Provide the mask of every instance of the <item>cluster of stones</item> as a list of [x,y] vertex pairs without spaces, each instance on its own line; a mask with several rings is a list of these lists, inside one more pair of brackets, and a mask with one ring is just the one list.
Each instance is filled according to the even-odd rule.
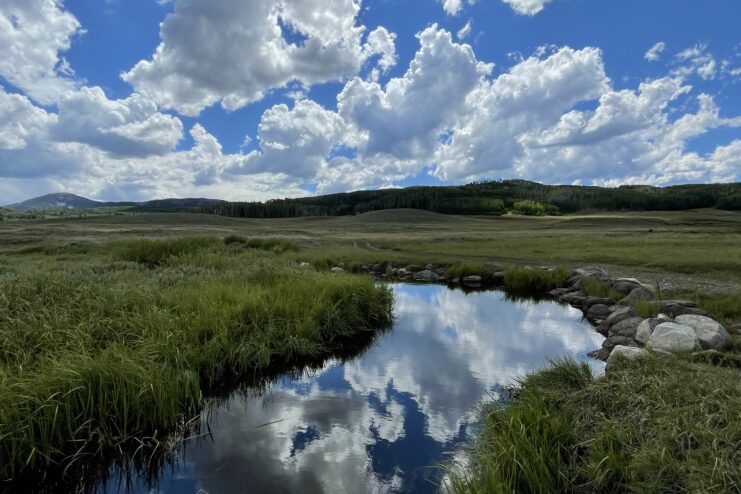
[[[605,338],[601,349],[590,352],[590,356],[607,361],[608,366],[618,358],[638,358],[646,354],[647,349],[666,356],[681,352],[714,351],[722,349],[730,343],[731,337],[725,328],[692,302],[681,300],[657,300],[656,291],[652,286],[645,284],[634,278],[610,278],[605,270],[597,267],[586,267],[575,270],[566,287],[554,290],[549,293],[583,311],[586,317]],[[586,278],[594,278],[612,291],[624,297],[615,304],[611,299],[589,296],[581,289]],[[652,301],[660,312],[656,318],[640,318],[630,305],[640,300]]]
[[[443,283],[464,284],[470,286],[480,286],[483,281],[482,276],[473,274],[459,278],[457,277],[450,278],[446,267],[436,267],[431,264],[427,264],[424,269],[413,271],[401,266],[394,266],[387,263],[380,263],[378,264],[361,266],[361,271],[383,278],[390,278],[402,281],[414,280],[412,281]],[[491,278],[491,283],[495,285],[503,285],[504,281],[504,272],[499,265],[491,265],[498,269]],[[337,273],[344,272],[344,266],[336,266],[331,268],[331,271]]]

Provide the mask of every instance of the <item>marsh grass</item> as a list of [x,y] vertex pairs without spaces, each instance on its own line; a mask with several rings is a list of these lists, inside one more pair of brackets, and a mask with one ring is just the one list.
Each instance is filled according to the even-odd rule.
[[581,288],[583,292],[590,296],[608,298],[613,302],[617,302],[625,296],[614,290],[605,283],[594,277],[583,277],[581,284]]
[[738,370],[718,367],[679,358],[669,359],[653,356],[636,362],[619,362],[608,375],[594,379],[585,363],[559,362],[524,379],[514,394],[514,400],[506,405],[491,404],[484,410],[483,431],[473,446],[471,464],[463,470],[451,468],[444,489],[454,493],[689,492],[718,493],[737,492],[741,482],[740,456],[741,426],[741,383]]
[[504,285],[507,290],[516,293],[543,293],[556,288],[564,286],[569,277],[569,272],[562,268],[558,268],[549,270],[516,267],[505,270]]
[[30,257],[0,279],[0,407],[0,479],[9,480],[24,471],[82,460],[94,452],[114,449],[142,437],[155,444],[181,428],[200,410],[202,399],[225,380],[238,380],[272,366],[330,354],[342,337],[350,337],[363,329],[383,326],[390,320],[392,298],[388,289],[365,277],[337,276],[297,268],[293,262],[271,252],[232,249],[217,239],[194,238],[116,243],[93,250],[98,254],[79,261],[61,261],[42,254]]

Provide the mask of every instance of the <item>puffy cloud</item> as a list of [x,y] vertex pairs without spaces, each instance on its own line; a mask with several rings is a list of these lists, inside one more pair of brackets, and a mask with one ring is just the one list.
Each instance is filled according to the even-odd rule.
[[33,141],[48,131],[49,126],[53,124],[56,120],[55,116],[36,106],[25,96],[6,92],[0,86],[0,150],[17,150],[25,148]]
[[58,124],[55,129],[54,136],[57,140],[90,144],[114,156],[144,156],[156,154],[162,155],[174,148],[182,136],[183,130],[181,121],[175,117],[157,112],[157,107],[153,102],[136,93],[123,100],[109,100],[100,87],[86,87],[62,97],[59,102]]
[[449,180],[461,180],[484,176],[493,171],[506,172],[522,154],[524,150],[520,137],[534,129],[544,129],[554,124],[577,102],[595,99],[608,90],[609,80],[604,71],[600,50],[593,48],[578,50],[565,47],[545,58],[534,56],[526,59],[492,81],[483,81],[468,95],[463,116],[452,129],[449,138],[436,150],[437,176]]
[[62,2],[58,0],[4,0],[0,4],[0,42],[3,52],[0,62],[0,75],[13,85],[21,89],[32,98],[42,103],[52,103],[62,94],[74,88],[74,81],[70,78],[71,70],[65,60],[60,58],[60,54],[70,48],[71,39],[82,31],[79,21],[70,13],[62,9]]
[[477,61],[470,45],[455,44],[452,40],[450,33],[433,25],[418,34],[420,48],[405,74],[388,82],[384,88],[380,84],[356,78],[348,82],[338,97],[339,114],[364,138],[359,150],[366,156],[386,154],[402,160],[429,156],[443,130],[454,121],[463,104],[465,97],[494,66]]
[[656,61],[660,59],[661,54],[666,48],[666,42],[657,42],[645,53],[644,58],[649,61]]
[[285,104],[276,105],[264,112],[258,127],[257,136],[261,150],[250,153],[244,162],[232,171],[237,172],[245,172],[266,171],[285,174],[306,179],[313,178],[324,164],[324,160],[335,146],[341,144],[346,138],[344,134],[344,123],[337,113],[324,109],[321,105],[309,100],[298,100],[291,109]]
[[501,0],[510,6],[517,14],[524,15],[533,16],[543,10],[546,4],[553,0]]
[[381,54],[381,66],[387,68],[396,59],[389,51],[390,34],[383,29],[375,29],[368,45],[362,43],[363,27],[354,24],[360,8],[359,0],[287,0],[280,2],[265,0],[177,0],[173,10],[160,26],[161,42],[151,60],[140,61],[129,71],[123,74],[123,78],[165,108],[175,109],[186,115],[197,115],[201,110],[219,101],[225,109],[234,110],[261,99],[268,90],[282,87],[294,80],[309,84],[335,80],[357,73],[370,55]]
[[368,56],[380,55],[378,65],[383,72],[386,72],[396,64],[397,58],[395,47],[396,34],[390,32],[385,28],[381,26],[372,31],[368,36],[365,48]]

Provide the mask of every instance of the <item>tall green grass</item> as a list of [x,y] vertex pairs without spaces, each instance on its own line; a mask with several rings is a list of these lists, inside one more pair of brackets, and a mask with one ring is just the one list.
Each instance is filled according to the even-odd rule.
[[678,357],[669,359],[653,356],[634,362],[618,362],[608,375],[598,379],[592,378],[586,365],[567,361],[554,364],[551,368],[532,374],[521,382],[513,401],[504,406],[491,404],[484,411],[482,432],[472,448],[470,463],[462,468],[450,468],[443,489],[453,493],[690,492],[717,493],[738,492],[741,481],[740,459],[741,429],[741,382],[738,370],[697,363]]
[[505,270],[504,284],[506,289],[515,293],[540,293],[560,287],[564,287],[569,277],[569,272],[562,268],[549,270],[516,267]]
[[391,319],[391,292],[368,278],[326,274],[297,268],[294,263],[275,254],[251,250],[235,250],[216,240],[202,238],[121,243],[101,247],[97,256],[77,261],[59,261],[45,256],[29,258],[0,280],[0,479],[8,480],[27,470],[59,463],[80,461],[92,452],[120,448],[126,442],[147,437],[156,442],[180,428],[199,412],[203,398],[228,380],[250,377],[261,370],[327,354],[337,347],[340,339],[358,334],[359,330],[385,325]]

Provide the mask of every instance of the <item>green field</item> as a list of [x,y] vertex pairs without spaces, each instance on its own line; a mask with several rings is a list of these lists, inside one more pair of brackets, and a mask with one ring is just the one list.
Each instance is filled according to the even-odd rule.
[[[554,217],[489,216],[452,216],[417,210],[389,210],[355,216],[282,219],[240,219],[200,214],[170,213],[128,214],[0,222],[0,429],[0,478],[11,478],[24,470],[84,459],[144,438],[155,447],[169,435],[178,434],[225,382],[238,382],[241,376],[331,353],[343,337],[356,337],[358,329],[383,326],[390,319],[390,293],[367,276],[329,274],[329,267],[344,266],[347,271],[361,271],[362,265],[445,266],[461,274],[487,274],[506,269],[508,287],[543,288],[562,282],[572,267],[594,264],[607,268],[613,276],[634,276],[660,287],[660,295],[692,298],[735,332],[741,319],[741,213],[710,210],[667,212],[573,215]],[[639,487],[655,471],[639,469],[633,458],[654,459],[663,442],[639,442],[604,475],[593,458],[566,458],[556,468],[556,485],[540,471],[524,481],[561,488],[566,475],[602,492],[615,492],[631,474]],[[609,423],[587,421],[572,407],[553,408],[553,403],[538,403],[536,409],[521,412],[536,421],[557,411],[567,429],[584,431],[610,446]],[[734,395],[739,369],[694,363],[665,370],[681,379],[711,383],[717,373],[721,396]],[[639,414],[655,405],[616,386],[610,395],[599,379],[584,385],[615,405],[616,418],[628,408]],[[737,481],[732,450],[740,418],[736,409],[727,417],[734,432],[723,438],[720,492]],[[703,488],[709,452],[686,463],[671,463],[680,478],[687,467],[698,473],[681,485]],[[476,482],[510,482],[497,477],[479,479],[460,477],[459,490],[481,492]],[[487,436],[500,448],[504,439],[496,435],[502,420],[493,418]],[[564,268],[540,276],[519,268],[528,265]],[[504,460],[481,454],[494,476]],[[634,439],[652,428],[616,430]],[[605,400],[587,404],[604,417]],[[700,395],[694,388],[678,398],[691,400]],[[555,447],[572,448],[572,434],[559,443]],[[709,419],[705,409],[691,410],[702,420]],[[701,431],[705,438],[722,434],[713,429]],[[554,398],[555,402],[581,399],[570,395]],[[740,349],[739,336],[734,336],[733,355]],[[316,269],[299,268],[305,260]],[[681,430],[679,423],[665,430]]]

